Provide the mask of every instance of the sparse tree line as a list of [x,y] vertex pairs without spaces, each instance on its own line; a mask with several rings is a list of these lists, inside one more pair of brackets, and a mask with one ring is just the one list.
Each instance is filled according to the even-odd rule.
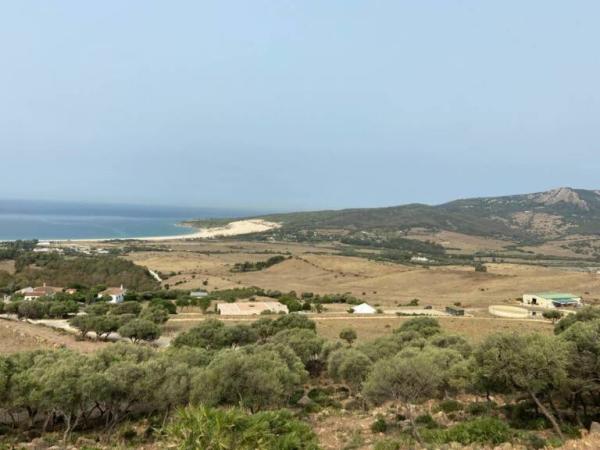
[[291,256],[286,257],[282,255],[277,255],[271,257],[264,261],[252,262],[246,261],[242,263],[235,263],[230,272],[247,272],[260,271],[280,263],[286,260],[291,258]]
[[[431,399],[450,399],[462,393],[476,394],[484,398],[498,393],[507,403],[504,412],[522,410],[542,427],[550,428],[560,440],[577,427],[586,426],[600,414],[600,311],[587,308],[556,323],[555,336],[503,334],[492,335],[473,348],[463,337],[444,333],[433,318],[416,318],[407,321],[387,336],[356,344],[356,333],[351,329],[342,330],[339,342],[327,341],[317,335],[315,323],[302,315],[291,314],[274,319],[262,318],[248,325],[227,326],[218,320],[207,320],[177,337],[170,348],[163,351],[123,344],[115,344],[92,355],[81,355],[65,350],[18,353],[0,358],[0,397],[2,408],[17,426],[27,425],[41,430],[60,429],[68,436],[75,429],[102,428],[110,431],[123,419],[145,415],[157,415],[167,418],[175,407],[186,405],[201,405],[178,414],[178,439],[192,439],[201,431],[189,428],[218,419],[215,407],[232,406],[254,413],[280,408],[306,408],[307,384],[314,390],[331,383],[344,389],[362,407],[393,401],[406,418],[409,433],[415,441],[440,444],[456,438],[465,443],[489,440],[501,442],[513,433],[502,420],[498,408],[485,408],[493,413],[477,421],[465,422],[446,429],[435,429],[422,425],[427,421],[416,412],[419,404]],[[249,420],[232,411],[226,420]]]

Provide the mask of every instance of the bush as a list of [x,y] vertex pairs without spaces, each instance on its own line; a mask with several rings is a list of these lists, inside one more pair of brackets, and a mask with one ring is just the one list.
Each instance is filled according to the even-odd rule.
[[375,443],[374,448],[374,450],[400,450],[404,448],[406,448],[402,443],[396,440],[390,439],[385,439]]
[[248,450],[260,449],[265,450],[319,450],[318,442],[314,433],[307,424],[297,419],[288,410],[272,411],[249,414],[239,409],[222,410],[202,406],[197,408],[189,407],[179,411],[174,421],[167,429],[167,436],[183,450],[208,449],[225,449]]
[[439,444],[457,442],[464,445],[468,445],[473,443],[497,445],[511,440],[513,433],[510,428],[505,422],[495,418],[485,417],[463,422],[444,430],[426,430],[422,432],[424,438],[427,442]]
[[448,399],[443,401],[439,403],[438,408],[438,410],[442,411],[445,413],[449,413],[463,410],[463,404],[457,401],[452,399]]
[[474,416],[478,416],[489,415],[493,411],[497,409],[497,403],[489,401],[491,402],[475,402],[468,404],[466,409],[468,413]]
[[387,425],[386,421],[382,418],[380,417],[373,422],[370,427],[372,432],[375,433],[385,433],[387,430]]
[[546,447],[547,443],[547,441],[543,438],[535,434],[528,434],[524,440],[527,447],[528,448],[535,450],[542,449]]
[[440,427],[438,423],[433,418],[430,414],[424,414],[417,417],[416,416],[415,423],[418,425],[428,429],[435,429]]

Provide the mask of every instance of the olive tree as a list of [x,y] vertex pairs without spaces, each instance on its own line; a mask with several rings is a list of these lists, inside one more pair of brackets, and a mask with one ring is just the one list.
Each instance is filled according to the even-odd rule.
[[437,395],[441,380],[435,366],[428,358],[417,355],[409,358],[398,355],[394,357],[381,360],[374,364],[373,368],[363,385],[363,393],[367,399],[375,403],[380,404],[390,399],[404,403],[407,407],[407,415],[410,421],[414,436],[422,445],[423,441],[416,427],[413,406]]
[[537,406],[544,416],[548,419],[559,438],[564,439],[558,420],[548,407],[544,403],[544,398],[553,406],[552,395],[565,384],[569,354],[568,346],[564,341],[551,336],[547,337],[540,334],[523,335],[507,334],[497,334],[487,338],[474,353],[478,375],[486,386],[499,391],[509,389],[518,393],[526,394]]
[[137,343],[142,340],[147,341],[157,340],[161,333],[160,328],[153,322],[143,319],[134,319],[119,328],[118,333],[123,337],[131,339],[132,343]]

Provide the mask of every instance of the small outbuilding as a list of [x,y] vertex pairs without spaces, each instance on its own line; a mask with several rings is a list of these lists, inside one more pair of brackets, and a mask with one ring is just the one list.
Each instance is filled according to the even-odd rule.
[[190,296],[193,298],[202,298],[208,296],[208,292],[203,290],[198,290],[196,291],[192,291],[190,292]]
[[523,295],[523,304],[528,305],[537,306],[550,309],[568,307],[577,307],[581,305],[582,299],[575,295],[567,293],[549,292],[533,294],[527,294]]
[[465,314],[465,310],[462,308],[454,306],[446,306],[446,308],[445,309],[448,314],[455,316],[464,316]]
[[362,303],[362,304],[355,306],[351,308],[354,314],[376,314],[377,310],[373,307],[370,305],[366,303]]

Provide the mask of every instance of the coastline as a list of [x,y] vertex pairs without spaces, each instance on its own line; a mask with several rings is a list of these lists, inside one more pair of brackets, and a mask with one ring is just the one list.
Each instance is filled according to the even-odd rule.
[[[261,232],[267,231],[281,227],[280,223],[270,222],[259,219],[250,219],[246,220],[241,220],[233,221],[224,226],[218,227],[197,229],[197,231],[185,234],[176,235],[137,237],[109,238],[64,239],[46,239],[45,241],[60,243],[67,243],[119,241],[128,241],[132,240],[153,242],[156,241],[164,241],[194,239],[207,239],[219,237],[233,236]],[[180,226],[186,227],[184,224]]]

